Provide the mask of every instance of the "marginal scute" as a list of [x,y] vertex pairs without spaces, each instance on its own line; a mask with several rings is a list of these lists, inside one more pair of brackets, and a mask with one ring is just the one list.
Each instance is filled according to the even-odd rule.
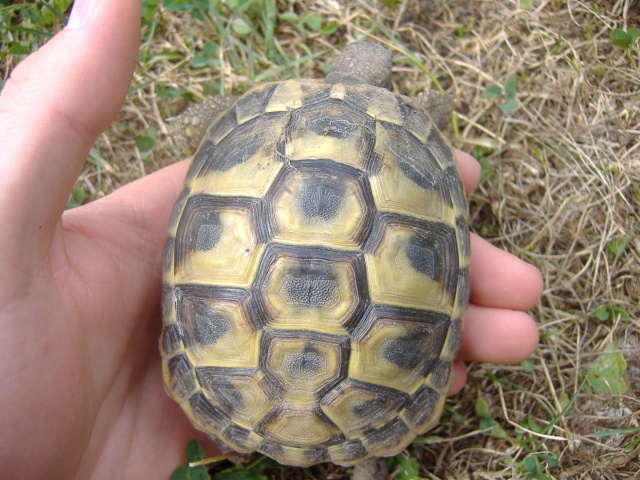
[[211,367],[201,367],[196,369],[196,375],[200,384],[209,397],[217,400],[220,410],[233,419],[236,424],[244,429],[253,431],[264,415],[272,409],[275,404],[275,399],[269,391],[262,372],[255,369],[230,369]]
[[442,349],[440,357],[443,360],[453,361],[460,347],[462,336],[463,318],[461,317],[454,317],[451,322],[445,343]]
[[263,436],[286,446],[317,447],[325,446],[337,443],[342,440],[342,435],[338,428],[334,425],[317,409],[300,407],[294,408],[287,407],[274,410],[264,423],[260,426],[259,431]]
[[238,125],[242,125],[248,121],[253,119],[264,113],[273,93],[278,86],[278,83],[268,83],[253,88],[237,101],[235,108]]
[[281,463],[285,464],[288,458],[285,452],[285,448],[281,444],[270,439],[264,439],[259,446],[258,451],[272,458]]
[[440,411],[441,406],[444,402],[444,395],[439,391],[428,385],[424,385],[417,390],[411,397],[406,407],[400,417],[407,426],[416,434],[422,434],[433,427],[439,416],[435,413]]
[[278,442],[266,439],[259,446],[258,451],[266,455],[283,464],[289,464],[305,467],[330,460],[326,448],[308,448],[288,446],[283,446]]
[[367,458],[369,454],[359,438],[355,440],[351,440],[335,445],[328,447],[328,451],[331,461],[336,464],[346,466],[355,464]]
[[[440,133],[435,127],[430,132],[430,133],[426,143],[426,147],[431,154],[433,158],[440,166],[441,170],[446,170],[450,168],[458,169],[457,168],[454,162],[454,153],[449,143]],[[450,172],[446,177],[452,179]],[[453,174],[453,178],[456,178],[458,175]]]
[[181,341],[182,336],[178,325],[174,324],[170,325],[166,325],[163,329],[160,345],[161,345],[161,352],[163,356],[167,357],[171,356],[183,347]]
[[458,277],[458,282],[456,290],[456,296],[452,313],[453,318],[461,318],[465,311],[470,297],[470,275],[469,266],[461,267]]
[[363,444],[372,456],[388,456],[389,452],[393,452],[402,450],[412,442],[415,436],[399,416],[386,425],[378,429],[369,432],[362,438]]
[[300,449],[302,457],[304,458],[304,463],[307,465],[314,465],[320,463],[329,461],[329,456],[327,448],[309,448],[307,449]]
[[213,144],[217,145],[237,128],[237,120],[235,108],[231,108],[212,125],[205,138],[208,138],[212,140]]
[[403,125],[403,113],[401,109],[396,95],[385,89],[377,89],[368,93],[369,101],[367,109],[367,114],[377,120],[386,122],[397,125]]
[[428,377],[426,383],[438,391],[443,391],[448,389],[452,375],[452,360],[440,358],[435,360]]
[[[162,315],[165,326],[170,326],[176,322],[176,296],[173,284],[164,283],[162,287],[161,310]],[[170,268],[173,269],[172,265]]]
[[419,140],[423,143],[426,143],[430,133],[434,126],[430,117],[420,108],[408,103],[402,102],[400,107],[405,128]]
[[193,366],[187,357],[183,354],[172,357],[165,365],[165,376],[171,379],[171,381],[167,386],[174,396],[178,399],[185,399],[195,390],[196,386],[193,371]]
[[193,394],[188,400],[189,409],[188,412],[192,420],[200,429],[205,431],[210,435],[214,437],[218,437],[219,433],[230,424],[228,417],[208,399],[202,391]]
[[190,186],[193,180],[200,172],[207,161],[208,163],[215,153],[217,148],[214,142],[209,138],[205,137],[195,154],[190,165],[185,178],[185,188],[190,190]]
[[189,187],[185,187],[182,191],[177,200],[173,208],[169,221],[169,229],[170,235],[175,235],[178,226],[179,220],[181,216],[187,201],[191,192]]
[[275,112],[286,112],[292,110],[298,109],[305,104],[315,103],[327,98],[329,94],[329,88],[325,84],[311,80],[304,80],[300,81],[294,80],[290,80],[279,83],[274,91],[265,109],[266,113]]
[[220,438],[228,445],[236,451],[240,453],[250,453],[256,451],[263,440],[262,437],[251,430],[247,429],[235,424],[231,423],[219,434]]
[[344,85],[339,83],[332,86],[329,94],[330,98],[338,100],[343,100],[346,98],[348,91],[347,87]]
[[468,267],[471,252],[469,231],[467,226],[468,224],[466,213],[456,217],[455,224],[457,243],[458,241],[459,265],[461,267]]

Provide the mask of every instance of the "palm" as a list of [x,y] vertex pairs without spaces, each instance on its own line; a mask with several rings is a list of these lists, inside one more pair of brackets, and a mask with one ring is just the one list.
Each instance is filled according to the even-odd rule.
[[[170,203],[163,200],[147,219],[128,214],[149,197],[149,192],[134,186],[102,201],[65,214],[55,227],[50,249],[40,267],[31,275],[23,259],[7,258],[10,274],[0,278],[0,290],[12,296],[16,278],[23,279],[29,293],[3,312],[4,341],[21,346],[19,355],[11,348],[1,350],[6,356],[0,363],[4,380],[0,396],[4,414],[21,422],[12,439],[12,443],[26,445],[38,438],[38,454],[29,461],[33,473],[57,464],[61,470],[53,477],[70,478],[76,470],[85,478],[94,467],[107,466],[114,471],[141,468],[147,476],[151,464],[166,473],[177,463],[186,440],[194,435],[193,430],[163,391],[159,366],[158,341],[160,326],[159,314],[160,258],[164,233],[154,219],[167,217]],[[173,183],[177,191],[183,165],[178,165],[146,182],[151,188],[157,181],[163,185],[163,195]],[[22,463],[5,448],[0,463],[5,466]],[[109,457],[92,448],[95,444],[108,447]],[[76,440],[60,444],[60,438]],[[143,462],[127,459],[144,458]],[[42,411],[43,401],[48,410]]]
[[[129,83],[136,52],[140,2],[115,0],[99,2],[82,29],[67,29],[15,70],[0,96],[0,223],[0,264],[4,268],[0,283],[0,379],[0,477],[89,478],[164,478],[181,460],[183,446],[195,433],[179,409],[163,392],[158,349],[161,258],[169,212],[180,190],[187,164],[181,163],[144,178],[103,199],[62,215],[65,201],[92,142],[115,116]],[[528,265],[476,238],[472,239],[472,295],[460,354],[455,365],[452,393],[462,388],[466,377],[463,361],[514,362],[526,357],[537,344],[537,332],[531,319],[522,312],[538,300],[541,288],[539,274]],[[476,184],[479,172],[477,164],[467,155],[457,157],[468,191]],[[76,0],[74,8],[82,9],[83,0]],[[44,79],[41,71],[52,73]],[[25,447],[37,445],[36,452]]]

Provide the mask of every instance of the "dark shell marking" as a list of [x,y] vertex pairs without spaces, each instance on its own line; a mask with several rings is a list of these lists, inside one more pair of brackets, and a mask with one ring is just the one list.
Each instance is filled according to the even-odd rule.
[[187,175],[185,187],[171,215],[168,240],[163,262],[163,334],[161,342],[166,387],[197,427],[242,453],[258,450],[282,463],[304,466],[326,461],[350,466],[373,456],[392,456],[436,423],[440,414],[461,336],[461,321],[469,296],[469,235],[465,195],[450,146],[425,112],[386,90],[364,85],[348,86],[303,80],[262,85],[248,92],[212,126],[196,154]]

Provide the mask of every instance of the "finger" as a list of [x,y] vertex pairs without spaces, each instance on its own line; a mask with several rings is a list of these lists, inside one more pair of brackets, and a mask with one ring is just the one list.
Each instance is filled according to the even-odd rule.
[[471,262],[470,267],[471,289],[470,302],[483,306],[519,310],[527,310],[538,302],[542,294],[543,284],[540,272],[533,266],[519,259],[513,255],[492,245],[477,235],[471,235]]
[[112,121],[120,107],[128,88],[135,64],[139,37],[140,1],[122,0],[101,1],[91,0],[77,0],[74,7],[73,22],[46,44],[16,67],[3,89],[0,99],[0,168],[3,173],[0,180],[0,224],[7,227],[3,240],[14,239],[14,245],[4,245],[3,252],[10,258],[22,258],[51,241],[52,232],[64,208],[69,193],[95,139]]
[[467,194],[476,188],[480,178],[481,170],[480,164],[478,162],[475,158],[465,152],[455,149],[456,159],[464,186]]
[[[151,263],[160,255],[167,237],[168,220],[172,209],[183,187],[184,178],[190,161],[185,160],[160,170],[124,186],[108,196],[75,209],[66,211],[63,217],[66,232],[82,231],[83,235],[98,241],[105,241],[113,245],[119,245],[130,250],[145,252],[144,258],[139,260]],[[91,220],[100,217],[100,223]],[[135,267],[129,269],[135,271]]]
[[519,311],[482,307],[470,304],[464,318],[464,325],[461,346],[457,358],[461,360],[482,362],[498,364],[511,364],[518,363],[527,358],[535,351],[539,342],[539,332],[535,321],[526,313]]
[[452,396],[458,393],[463,388],[466,383],[467,379],[467,369],[465,364],[463,360],[457,358],[453,361],[452,368],[452,379],[451,384],[447,393],[447,396]]

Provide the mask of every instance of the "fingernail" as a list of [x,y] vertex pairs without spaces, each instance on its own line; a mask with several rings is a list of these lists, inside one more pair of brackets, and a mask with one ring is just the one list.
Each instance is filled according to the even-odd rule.
[[81,28],[85,21],[88,17],[93,6],[97,2],[94,0],[75,0],[69,19],[67,26],[69,28]]

